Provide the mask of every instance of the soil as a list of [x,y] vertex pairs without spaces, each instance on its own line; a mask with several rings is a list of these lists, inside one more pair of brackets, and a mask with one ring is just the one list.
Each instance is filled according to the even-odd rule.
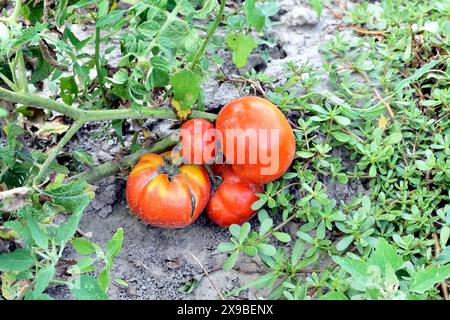
[[[125,232],[124,248],[116,259],[111,278],[120,278],[128,283],[128,287],[113,283],[109,292],[111,299],[219,299],[218,294],[198,263],[191,255],[195,256],[209,272],[209,276],[223,294],[256,278],[264,273],[264,268],[257,259],[241,257],[233,270],[225,272],[220,268],[228,255],[217,253],[216,248],[219,243],[228,240],[228,231],[211,223],[204,213],[192,226],[181,229],[166,229],[147,226],[131,215],[124,198],[125,179],[120,176],[106,178],[97,183],[96,197],[82,218],[80,229],[84,234],[92,234],[92,240],[105,245],[118,227],[123,227]],[[332,37],[341,23],[332,14],[329,8],[325,8],[320,19],[305,1],[293,0],[280,0],[281,8],[279,15],[273,19],[273,30],[268,34],[278,44],[269,50],[271,58],[266,63],[258,53],[250,57],[248,68],[236,71],[229,60],[222,67],[228,76],[253,68],[265,72],[276,80],[274,86],[283,82],[285,75],[283,67],[288,61],[303,63],[308,62],[316,69],[320,71],[323,62],[319,53],[319,46]],[[105,124],[98,123],[84,127],[69,148],[82,148],[91,153],[97,163],[111,160],[125,148],[130,147],[131,139],[127,138],[123,147],[119,142],[104,135],[98,136],[98,132],[103,129]],[[225,102],[242,95],[239,88],[229,82],[220,83],[213,79],[204,86],[206,110],[219,110]],[[364,186],[358,181],[352,181],[345,185],[337,183],[327,183],[329,196],[338,202],[350,200],[353,196],[365,192]],[[144,126],[150,129],[155,139],[170,133],[175,123],[171,121],[148,120]],[[49,293],[60,299],[71,299],[69,292],[63,286],[52,289]],[[252,299],[265,293],[257,290],[247,290],[240,293],[240,299]],[[180,292],[180,288],[189,283],[196,283],[195,287],[191,293]],[[69,246],[65,253],[65,259],[77,259],[76,253]],[[346,160],[346,152],[342,150],[337,152],[344,160],[344,166],[352,167],[352,163]],[[293,224],[284,230],[293,233],[297,230]],[[316,90],[327,90],[326,80]],[[129,121],[128,126],[136,125]]]

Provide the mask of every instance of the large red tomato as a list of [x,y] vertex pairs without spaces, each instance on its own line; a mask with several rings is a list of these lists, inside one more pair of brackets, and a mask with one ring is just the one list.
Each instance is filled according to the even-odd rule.
[[247,182],[240,179],[234,172],[231,166],[227,166],[222,173],[222,182],[212,196],[207,206],[207,213],[211,220],[221,226],[225,227],[234,224],[241,224],[251,219],[256,212],[251,209],[252,204],[259,199],[256,195],[256,193],[262,193],[264,189],[263,185]]
[[142,156],[129,175],[127,182],[126,193],[128,204],[132,212],[144,221],[152,225],[162,227],[182,227],[191,224],[200,214],[204,209],[209,199],[211,190],[211,186],[207,171],[202,166],[185,164],[179,165],[181,158],[174,156],[169,152],[160,155],[151,153]]
[[216,123],[217,133],[225,156],[237,175],[244,180],[255,183],[266,183],[276,180],[286,172],[293,160],[296,147],[294,133],[283,113],[273,104],[269,101],[260,97],[247,96],[232,101],[223,107],[219,113]]
[[215,129],[212,123],[203,119],[198,118],[186,121],[181,127],[180,130],[181,154],[188,163],[197,164],[204,164],[211,163],[215,155]]

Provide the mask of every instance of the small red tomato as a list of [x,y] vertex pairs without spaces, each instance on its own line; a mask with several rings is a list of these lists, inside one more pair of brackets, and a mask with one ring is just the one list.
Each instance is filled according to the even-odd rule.
[[282,176],[288,169],[294,158],[296,146],[293,130],[283,113],[273,104],[269,101],[258,97],[248,96],[231,101],[221,109],[216,120],[217,138],[220,142],[225,157],[232,166],[235,172],[240,178],[253,183],[267,183],[275,180]]
[[202,165],[210,163],[214,160],[215,154],[216,133],[214,125],[210,122],[203,119],[198,118],[186,121],[180,128],[181,156],[186,160],[187,163]]
[[206,206],[210,196],[211,186],[208,174],[205,168],[197,165],[185,164],[180,165],[181,159],[172,155],[168,152],[160,155],[151,153],[142,156],[131,172],[127,180],[126,193],[127,201],[131,211],[144,221],[152,225],[162,227],[182,227],[190,224],[197,219]]
[[222,174],[222,182],[212,196],[207,206],[207,213],[211,220],[217,224],[224,227],[229,226],[232,224],[242,224],[252,218],[256,212],[251,209],[252,204],[259,199],[256,195],[256,193],[262,193],[264,189],[263,185],[251,183],[241,180],[234,172],[231,166],[227,166]]

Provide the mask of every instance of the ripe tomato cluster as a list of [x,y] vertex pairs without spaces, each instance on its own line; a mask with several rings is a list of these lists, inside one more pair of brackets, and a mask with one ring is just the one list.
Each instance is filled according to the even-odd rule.
[[276,180],[286,172],[293,160],[295,152],[295,140],[293,131],[284,115],[275,105],[263,98],[247,96],[232,101],[223,107],[219,113],[216,122],[216,127],[211,123],[203,119],[192,119],[185,122],[180,129],[180,150],[160,154],[146,154],[138,162],[131,172],[127,182],[126,190],[129,207],[142,220],[154,226],[169,227],[181,227],[191,224],[205,208],[210,219],[221,226],[228,226],[232,224],[241,224],[252,218],[255,212],[251,207],[258,198],[256,193],[262,193],[264,189],[263,184]]

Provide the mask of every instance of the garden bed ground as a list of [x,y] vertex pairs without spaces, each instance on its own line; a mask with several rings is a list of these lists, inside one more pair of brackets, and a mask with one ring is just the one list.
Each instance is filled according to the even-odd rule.
[[[228,272],[222,271],[222,265],[227,256],[216,251],[217,245],[228,238],[228,231],[211,223],[204,214],[191,226],[181,229],[164,229],[147,226],[129,213],[124,196],[125,179],[121,176],[105,178],[97,183],[96,197],[84,215],[79,230],[92,237],[95,242],[105,243],[118,227],[123,227],[125,232],[124,247],[115,262],[112,277],[122,279],[128,283],[128,288],[114,283],[110,290],[110,299],[217,299],[218,295],[198,263],[190,254],[194,255],[208,271],[211,279],[222,292],[226,292],[256,278],[265,272],[255,259],[240,259],[234,269]],[[318,70],[323,66],[318,47],[342,27],[342,22],[334,16],[329,8],[325,8],[320,19],[307,3],[297,0],[282,0],[280,12],[273,26],[272,37],[278,42],[278,46],[271,50],[271,59],[266,65],[258,54],[252,55],[247,69],[254,67],[260,71],[265,69],[265,73],[282,82],[284,72],[282,67],[287,61],[308,62]],[[91,152],[99,162],[110,160],[123,148],[116,140],[104,137],[94,137],[103,127],[97,123],[85,127],[78,133],[77,138],[68,148],[80,147]],[[210,81],[205,87],[207,109],[217,110],[226,102],[239,96],[239,90],[232,82],[221,83]],[[345,185],[335,183],[327,185],[329,195],[337,201],[347,201],[355,195],[366,192],[363,184],[356,179]],[[155,139],[168,133],[173,122],[167,120],[147,123]],[[52,288],[50,293],[60,299],[70,299],[69,291],[63,286]],[[239,296],[244,299],[255,298],[256,291],[246,290]],[[65,259],[76,259],[76,254],[69,246],[66,250]],[[195,285],[191,293],[181,292],[180,288],[188,289],[190,285]],[[283,231],[295,233],[297,229],[288,227]],[[224,67],[230,74],[237,71],[226,68],[230,63],[225,63]],[[344,165],[351,167],[352,163],[344,161]],[[326,82],[319,89],[326,90]]]

